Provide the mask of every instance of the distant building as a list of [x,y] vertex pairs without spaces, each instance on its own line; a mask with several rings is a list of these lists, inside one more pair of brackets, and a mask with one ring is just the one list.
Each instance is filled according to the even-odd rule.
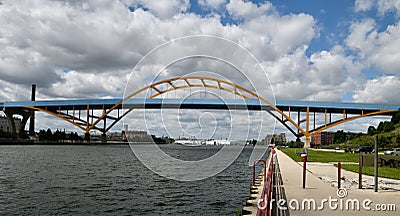
[[[12,132],[12,128],[7,117],[3,116],[0,116],[0,130],[4,132]],[[14,118],[15,126],[17,130],[18,131],[20,127],[21,123],[21,119],[17,118]]]
[[287,142],[286,138],[286,134],[285,133],[281,133],[281,134],[266,135],[265,139],[264,140],[266,145],[280,143],[285,143]]
[[126,138],[131,142],[151,142],[153,140],[151,136],[145,131],[125,131]]
[[334,138],[334,132],[322,132],[312,135],[311,140],[311,144],[314,145],[328,145],[333,144]]

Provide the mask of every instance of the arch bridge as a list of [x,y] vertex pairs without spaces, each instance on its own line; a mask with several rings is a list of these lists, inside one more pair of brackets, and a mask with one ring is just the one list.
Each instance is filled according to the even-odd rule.
[[[253,91],[231,82],[216,78],[197,76],[184,76],[164,80],[153,83],[136,91],[122,99],[102,99],[68,100],[24,101],[0,102],[0,107],[8,118],[12,129],[16,137],[25,128],[25,124],[34,111],[40,111],[56,117],[68,122],[83,130],[87,134],[92,130],[97,130],[103,133],[103,137],[113,126],[134,109],[149,109],[172,108],[197,109],[226,109],[266,111],[270,114],[298,138],[305,136],[305,145],[309,146],[311,136],[324,130],[357,119],[380,115],[391,115],[399,109],[400,105],[353,103],[294,101],[281,100],[270,101]],[[240,99],[225,100],[201,98],[193,98],[184,100],[178,99],[158,98],[163,94],[185,88],[204,88],[215,89],[236,95]],[[14,115],[22,116],[21,126],[17,130],[14,120]],[[146,92],[150,94],[143,98],[134,97]],[[316,121],[316,113],[323,116],[323,120]],[[332,119],[332,114],[340,114],[340,118]]]

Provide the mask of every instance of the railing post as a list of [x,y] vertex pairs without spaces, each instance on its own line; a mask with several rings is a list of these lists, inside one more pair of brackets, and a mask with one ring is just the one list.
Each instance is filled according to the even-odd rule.
[[362,189],[362,173],[363,159],[363,155],[360,151],[359,156],[359,171],[358,169],[359,177],[359,187],[357,188]]
[[338,162],[338,189],[342,188],[341,187],[341,162]]
[[253,162],[252,177],[252,186],[255,186],[255,167],[256,161]]
[[379,136],[375,135],[374,140],[375,147],[374,158],[374,191],[377,192],[378,192],[378,137]]
[[301,154],[301,156],[303,163],[303,175],[302,184],[302,188],[305,189],[306,179],[306,166],[307,158],[307,154]]
[[264,183],[266,180],[266,169],[267,163],[266,165],[266,160],[255,160],[253,163],[252,178],[252,186],[256,185],[255,184],[255,180],[256,176],[255,171],[255,166],[258,162],[262,162],[264,165]]

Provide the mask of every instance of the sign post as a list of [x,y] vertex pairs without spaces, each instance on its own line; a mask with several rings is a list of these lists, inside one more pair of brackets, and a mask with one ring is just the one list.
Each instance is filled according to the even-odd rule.
[[375,152],[374,163],[374,191],[377,192],[378,192],[378,137],[377,134],[374,138],[375,146],[375,150],[374,154]]
[[307,158],[307,154],[303,153],[302,155],[301,153],[302,162],[303,160],[303,178],[302,185],[303,189],[305,188],[306,180],[306,166]]
[[341,187],[341,162],[338,162],[338,189],[342,188]]

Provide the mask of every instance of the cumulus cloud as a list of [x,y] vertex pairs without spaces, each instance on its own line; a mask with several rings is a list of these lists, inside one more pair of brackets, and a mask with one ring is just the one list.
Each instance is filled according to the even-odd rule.
[[273,11],[274,8],[270,2],[266,2],[260,5],[255,4],[251,2],[247,2],[240,0],[230,0],[228,4],[226,6],[227,11],[231,14],[231,16],[236,18],[237,19],[241,19],[248,20],[252,19],[257,18],[266,14]]
[[[88,73],[90,74],[81,73],[74,71],[62,72],[64,71],[58,71],[61,81],[54,83],[50,86],[41,90],[46,93],[46,97],[56,98],[60,99],[65,98],[93,98],[116,97],[122,97],[123,93],[123,87],[125,84],[125,79],[128,75],[130,71],[116,71],[105,73],[100,74],[96,74]],[[38,99],[44,99],[39,94]]]
[[226,0],[199,0],[198,3],[201,7],[203,7],[213,9],[217,9],[221,7],[222,5],[226,3]]
[[276,61],[265,63],[264,66],[269,73],[277,99],[303,100],[330,101],[341,101],[341,98],[347,93],[352,92],[354,88],[361,85],[363,81],[360,71],[364,67],[360,64],[354,62],[353,56],[345,56],[342,46],[335,46],[329,51],[323,51],[317,52],[308,57],[305,53],[305,48],[299,48],[294,53],[283,56]]
[[357,90],[353,96],[355,102],[373,103],[400,104],[399,90],[400,82],[400,78],[396,76],[383,76],[372,80],[368,80],[362,89]]
[[[364,67],[355,56],[349,56],[344,49],[349,48],[358,53],[364,64],[368,62],[388,73],[394,73],[399,64],[392,48],[400,47],[398,25],[389,26],[385,32],[377,32],[374,20],[367,20],[351,25],[350,34],[346,41],[346,47],[336,46],[330,49],[307,53],[308,48],[313,39],[319,37],[319,30],[316,26],[317,21],[313,16],[303,13],[283,15],[269,2],[261,3],[239,0],[226,1],[222,0],[215,1],[199,0],[199,6],[216,12],[207,15],[190,12],[190,0],[172,0],[154,1],[134,0],[112,1],[29,1],[4,1],[0,8],[0,86],[7,90],[0,94],[0,100],[16,100],[15,91],[29,95],[30,83],[38,83],[38,99],[85,98],[111,97],[122,94],[130,71],[136,63],[152,49],[174,39],[186,36],[201,35],[209,35],[225,38],[250,51],[260,62],[266,71],[278,99],[309,100],[339,100],[355,88],[361,88],[364,81],[360,72]],[[267,86],[264,73],[247,58],[237,54],[241,50],[232,48],[221,49],[222,43],[211,42],[199,44],[188,43],[156,57],[162,64],[147,64],[130,76],[137,85],[131,85],[133,89],[150,83],[156,74],[174,57],[179,56],[189,50],[196,54],[211,50],[217,57],[228,56],[233,62],[240,62],[239,68],[248,70],[249,79],[257,86]],[[193,59],[195,60],[177,62],[161,72],[164,78],[204,70],[215,72],[241,85],[252,87],[240,73],[234,72],[232,67],[207,59]],[[357,1],[359,11],[372,7],[363,1]],[[226,23],[222,21],[228,17],[235,21]]]
[[400,13],[400,2],[397,0],[380,0],[376,1],[372,0],[356,0],[355,3],[355,11],[359,12],[360,11],[368,11],[374,8],[376,8],[380,16],[381,15],[382,16],[389,12],[393,11],[399,15]]
[[365,11],[369,10],[373,7],[374,3],[374,0],[356,0],[355,3],[355,11]]
[[400,61],[398,61],[400,54],[397,49],[400,45],[400,24],[399,22],[394,25],[388,25],[385,31],[379,32],[376,25],[375,21],[371,19],[367,19],[362,21],[354,23],[350,26],[350,33],[345,41],[347,45],[358,53],[360,58],[365,61],[366,67],[374,66],[383,73],[390,74],[400,74]]
[[[7,2],[0,8],[1,12],[0,46],[2,49],[0,66],[3,79],[15,83],[21,83],[27,86],[33,82],[38,83],[39,88],[53,86],[70,89],[72,85],[62,85],[69,82],[64,80],[73,78],[68,76],[61,77],[57,71],[61,70],[74,71],[78,74],[85,73],[89,77],[97,74],[122,71],[130,69],[151,49],[171,39],[183,36],[200,34],[221,36],[238,43],[252,52],[261,60],[272,60],[310,42],[315,34],[313,17],[304,14],[283,16],[276,14],[262,14],[272,8],[269,2],[259,6],[250,2],[231,1],[231,4],[246,4],[246,10],[240,11],[238,7],[230,7],[236,14],[246,18],[244,24],[223,26],[219,16],[202,17],[194,14],[183,14],[179,12],[187,9],[175,10],[173,17],[165,18],[153,11],[163,11],[157,9],[146,11],[139,7],[130,12],[126,5],[141,5],[152,8],[152,3],[136,1],[122,3],[118,2],[87,1],[83,3],[79,1],[72,2],[56,1],[21,1],[19,2]],[[247,10],[257,8],[260,18],[257,22],[249,18]],[[173,1],[168,7],[188,8],[188,1]],[[25,76],[28,74],[35,74],[35,76]],[[300,37],[293,35],[305,35]]]
[[189,0],[159,0],[155,1],[141,0],[132,0],[134,1],[129,1],[133,6],[137,7],[141,6],[149,10],[155,15],[158,17],[165,19],[166,18],[171,18],[177,14],[187,11],[190,6],[190,4]]

